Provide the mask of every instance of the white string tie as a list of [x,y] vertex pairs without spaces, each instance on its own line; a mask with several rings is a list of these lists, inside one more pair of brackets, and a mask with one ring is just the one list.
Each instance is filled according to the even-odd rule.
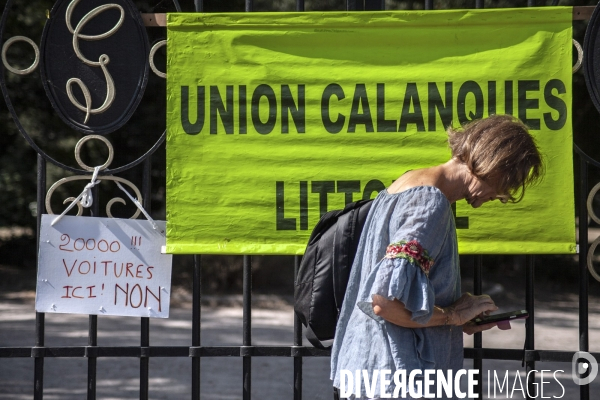
[[130,193],[117,181],[115,181],[116,185],[121,189],[146,217],[148,221],[152,224],[153,229],[159,232],[164,235],[164,231],[160,230],[159,228],[153,219],[146,211],[144,208],[137,199],[130,195]]
[[93,173],[92,177],[91,182],[87,184],[80,195],[75,199],[71,203],[60,215],[51,222],[51,226],[53,226],[69,211],[79,202],[83,207],[88,208],[93,204],[93,197],[91,189],[97,184],[101,181],[96,179],[101,168],[101,166],[96,166]]

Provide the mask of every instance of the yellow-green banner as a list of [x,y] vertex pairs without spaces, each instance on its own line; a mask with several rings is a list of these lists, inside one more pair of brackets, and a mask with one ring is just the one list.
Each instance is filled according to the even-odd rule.
[[450,159],[445,127],[496,114],[515,114],[530,127],[544,155],[547,168],[544,183],[528,191],[524,201],[516,205],[494,202],[474,210],[462,200],[455,205],[460,253],[575,253],[571,115],[572,9],[564,7],[518,9],[332,13],[296,13],[168,14],[167,219],[167,253],[277,254],[302,254],[313,227],[325,211],[342,208],[347,202],[374,197],[406,170],[436,165]]

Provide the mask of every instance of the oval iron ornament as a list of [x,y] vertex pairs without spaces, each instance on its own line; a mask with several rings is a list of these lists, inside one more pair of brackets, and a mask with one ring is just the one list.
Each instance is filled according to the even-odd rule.
[[51,104],[60,117],[71,127],[85,134],[107,134],[120,128],[127,122],[141,101],[148,79],[148,68],[149,42],[140,13],[130,0],[57,0],[45,25],[41,42],[41,74],[44,87]]
[[583,71],[587,87],[590,97],[598,112],[600,112],[600,6],[596,6],[590,19],[585,35],[583,49]]

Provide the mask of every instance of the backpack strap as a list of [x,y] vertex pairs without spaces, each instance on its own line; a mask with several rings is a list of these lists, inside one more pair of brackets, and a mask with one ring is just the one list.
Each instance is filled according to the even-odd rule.
[[348,204],[342,212],[349,218],[350,222],[345,224],[337,224],[334,238],[333,255],[333,261],[337,268],[332,268],[333,276],[333,289],[337,312],[337,319],[339,317],[347,286],[350,273],[360,237],[367,216],[370,210],[373,200],[360,200],[356,202]]
[[310,325],[306,326],[305,336],[314,347],[317,348],[325,350],[331,349],[332,346],[324,346],[316,336],[310,327]]
[[[334,239],[333,247],[332,251],[334,267],[332,268],[333,282],[333,292],[337,313],[336,320],[339,319],[339,315],[341,311],[341,307],[344,299],[346,287],[348,282],[349,269],[352,267],[348,265],[349,260],[348,249],[347,250],[349,239],[346,237],[351,233],[349,230],[352,224],[351,222],[348,227],[343,224],[337,224]],[[354,214],[357,210],[351,210],[350,213]],[[350,219],[353,219],[353,215],[349,215]]]

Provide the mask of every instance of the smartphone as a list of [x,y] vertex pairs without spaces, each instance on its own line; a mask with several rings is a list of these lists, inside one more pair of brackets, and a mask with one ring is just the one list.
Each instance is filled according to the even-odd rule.
[[527,318],[529,315],[526,310],[518,310],[505,313],[490,315],[482,317],[477,317],[472,320],[475,324],[480,325],[497,322],[514,320],[515,319],[520,319]]

